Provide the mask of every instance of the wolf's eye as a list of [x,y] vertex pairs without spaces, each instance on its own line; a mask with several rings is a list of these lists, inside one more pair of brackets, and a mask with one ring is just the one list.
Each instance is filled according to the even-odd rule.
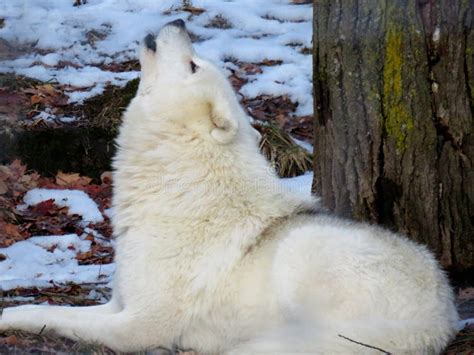
[[199,67],[192,61],[190,62],[190,66],[192,73],[195,73]]

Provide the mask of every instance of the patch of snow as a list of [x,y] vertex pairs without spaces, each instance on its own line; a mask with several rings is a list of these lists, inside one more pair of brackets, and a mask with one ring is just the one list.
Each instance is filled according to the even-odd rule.
[[111,207],[104,210],[104,215],[110,219],[113,217],[113,213],[114,211],[113,207]]
[[58,120],[61,122],[66,123],[70,123],[76,121],[77,119],[76,117],[72,117],[66,116],[59,117],[52,113],[52,110],[49,108],[45,108],[45,110],[40,112],[31,119],[34,121],[41,120],[50,121],[54,121]]
[[12,297],[5,297],[3,298],[4,300],[20,302],[30,302],[35,300],[35,297],[31,296],[14,296]]
[[91,89],[87,91],[75,91],[70,93],[69,96],[68,103],[75,103],[82,104],[85,100],[90,98],[101,94],[104,92],[105,88],[103,84],[98,84]]
[[436,27],[435,31],[433,33],[432,38],[433,42],[439,42],[440,38],[440,28],[438,27]]
[[41,62],[49,66],[54,66],[58,64],[60,57],[60,55],[56,53],[50,53],[46,55],[45,55],[41,58]]
[[291,137],[294,142],[301,147],[311,154],[313,154],[314,150],[314,149],[313,145],[309,143],[298,139],[294,137]]
[[93,265],[79,265],[76,256],[78,252],[87,252],[90,248],[91,242],[84,239],[85,235],[80,237],[74,233],[68,235],[32,237],[27,240],[18,242],[6,248],[0,248],[0,253],[6,256],[6,259],[0,262],[0,289],[8,290],[20,287],[38,287],[42,288],[55,286],[52,282],[62,284],[73,282],[78,284],[89,283],[101,283],[110,281],[115,268],[115,264]]
[[113,239],[111,240],[106,238],[101,234],[95,230],[88,227],[84,228],[84,233],[90,234],[94,236],[96,242],[106,246],[114,246],[115,244],[115,240]]
[[[251,97],[256,97],[260,95],[269,95],[278,96],[287,94],[293,102],[299,102],[298,111],[300,115],[311,115],[313,111],[313,99],[307,95],[309,91],[311,94],[312,86],[305,78],[304,67],[294,64],[283,64],[278,66],[264,67],[262,74],[251,76],[251,81],[241,88],[241,92],[244,96]],[[307,66],[311,65],[309,57]]]
[[31,119],[35,120],[39,120],[52,121],[57,117],[55,115],[49,112],[48,111],[50,110],[46,110],[40,112]]
[[107,302],[108,300],[106,297],[105,298],[103,293],[96,292],[98,291],[94,289],[92,289],[89,293],[87,297],[87,299],[93,300],[103,304]]
[[[0,61],[0,72],[12,72],[45,81],[53,80],[58,83],[84,89],[77,92],[68,92],[70,102],[82,103],[86,98],[102,93],[106,85],[121,85],[138,76],[138,72],[112,72],[105,69],[103,65],[136,59],[139,44],[147,33],[156,33],[162,25],[178,18],[186,20],[188,29],[200,38],[201,42],[196,43],[196,49],[199,54],[212,60],[222,67],[226,67],[230,58],[240,61],[257,63],[266,60],[280,60],[283,64],[265,68],[263,74],[249,76],[250,82],[242,88],[242,94],[252,97],[263,94],[274,95],[288,95],[294,103],[298,103],[296,115],[307,115],[312,113],[312,71],[311,56],[301,53],[302,48],[311,48],[312,26],[312,5],[294,5],[282,0],[264,1],[245,0],[233,1],[193,0],[193,6],[207,10],[199,15],[181,11],[182,0],[166,0],[155,2],[144,0],[131,1],[109,0],[91,0],[85,5],[74,7],[71,1],[36,0],[32,1],[0,1],[0,11],[4,20],[4,27],[0,29],[0,36],[16,46],[33,46],[33,52],[16,59]],[[213,28],[208,25],[217,16],[226,19],[231,28]]]
[[467,318],[469,319],[460,320],[458,324],[459,330],[461,330],[465,328],[467,326],[474,325],[474,318]]
[[296,194],[303,195],[307,195],[305,196],[311,195],[311,190],[313,178],[313,172],[308,172],[303,175],[298,176],[290,178],[284,178],[280,179],[280,180],[284,187],[288,189],[292,192]]
[[69,207],[69,214],[76,214],[82,216],[83,221],[95,223],[103,221],[103,217],[97,205],[85,192],[77,190],[60,190],[35,188],[27,192],[24,197],[24,202],[28,205],[35,205],[48,200],[53,199],[55,204],[60,207]]
[[60,121],[64,123],[70,123],[76,121],[77,119],[76,117],[68,116],[58,117],[59,121]]

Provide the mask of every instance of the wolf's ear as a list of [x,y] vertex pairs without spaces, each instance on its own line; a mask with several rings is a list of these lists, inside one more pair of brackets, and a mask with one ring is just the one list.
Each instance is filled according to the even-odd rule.
[[228,144],[234,139],[238,132],[239,128],[238,116],[241,112],[241,108],[239,107],[237,102],[234,102],[227,97],[216,97],[211,105],[211,118],[212,122],[215,127],[210,132],[212,137],[220,144]]

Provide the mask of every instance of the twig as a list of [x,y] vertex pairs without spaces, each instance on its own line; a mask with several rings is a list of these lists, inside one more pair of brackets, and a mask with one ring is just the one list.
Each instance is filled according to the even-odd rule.
[[97,278],[99,281],[101,274],[101,270],[102,264],[99,264],[99,269]]
[[46,324],[44,324],[39,333],[37,334],[41,336],[43,332],[46,328]]
[[338,336],[345,339],[349,341],[357,344],[362,346],[377,350],[383,353],[388,355],[392,355],[391,353],[384,350],[380,348],[373,346],[360,342],[354,340],[339,334],[338,335]]
[[0,288],[0,318],[2,317],[4,308],[4,292],[2,288]]

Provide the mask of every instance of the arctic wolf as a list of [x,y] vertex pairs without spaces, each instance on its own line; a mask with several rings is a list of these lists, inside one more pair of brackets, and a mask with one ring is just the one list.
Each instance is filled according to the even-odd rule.
[[118,150],[114,162],[113,227],[117,239],[116,270],[112,300],[104,305],[89,307],[24,306],[5,310],[0,323],[0,329],[14,328],[37,332],[44,328],[76,340],[102,343],[121,352],[176,346],[205,353],[259,354],[380,353],[377,348],[389,353],[439,353],[457,331],[458,318],[451,288],[433,256],[423,247],[381,228],[338,219],[317,211],[316,201],[289,192],[283,188],[258,149],[258,134],[251,126],[226,78],[217,67],[196,55],[182,19],[165,25],[156,36],[148,35],[143,42],[140,55],[142,75],[138,93],[126,111],[118,139]]

